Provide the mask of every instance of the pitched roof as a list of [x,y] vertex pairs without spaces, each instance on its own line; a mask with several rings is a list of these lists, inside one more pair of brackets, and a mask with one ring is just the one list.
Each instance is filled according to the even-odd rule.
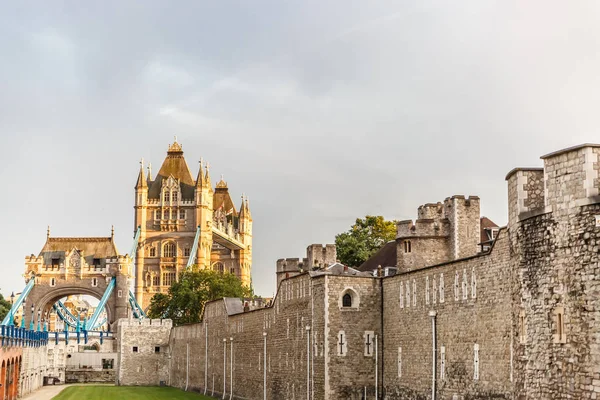
[[75,249],[83,253],[84,258],[88,264],[92,263],[94,258],[102,259],[116,257],[119,253],[112,238],[108,237],[49,237],[46,242],[39,255],[44,257],[44,263],[49,265],[53,258],[64,259],[68,253]]
[[488,218],[486,217],[481,217],[480,220],[480,243],[483,243],[491,241],[492,239],[490,235],[490,230],[493,228],[499,228],[497,224],[496,224]]
[[367,260],[357,268],[360,271],[372,271],[377,269],[380,264],[382,268],[389,267],[396,267],[397,263],[397,243],[393,240],[388,242],[383,246]]
[[237,217],[238,213],[230,196],[227,186],[224,187],[217,185],[213,197],[213,210],[217,210],[222,207],[222,211],[227,213],[233,208],[233,216]]
[[170,145],[165,159],[156,177],[150,186],[148,193],[148,198],[159,199],[161,192],[163,180],[168,179],[170,175],[179,180],[181,187],[182,198],[189,199],[193,199],[195,182],[183,155],[183,152],[180,144],[176,142]]

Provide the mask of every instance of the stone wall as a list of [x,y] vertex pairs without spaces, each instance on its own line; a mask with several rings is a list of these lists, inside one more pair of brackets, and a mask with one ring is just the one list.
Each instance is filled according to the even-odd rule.
[[119,354],[117,380],[117,385],[131,385],[150,386],[159,385],[168,381],[169,367],[168,348],[172,325],[171,320],[139,320],[119,319],[118,324],[117,349]]

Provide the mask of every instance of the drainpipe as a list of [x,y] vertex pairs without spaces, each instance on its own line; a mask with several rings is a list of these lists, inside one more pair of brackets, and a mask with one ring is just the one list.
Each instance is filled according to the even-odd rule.
[[233,395],[233,337],[230,337],[230,395],[229,399],[231,400]]
[[189,390],[188,389],[189,383],[189,344],[190,343],[186,344],[186,382],[185,391]]
[[224,351],[224,355],[223,374],[223,380],[224,378],[223,385],[223,394],[222,398],[225,399],[226,397],[226,351],[227,339],[225,338],[223,339]]
[[208,369],[208,325],[206,322],[205,329],[205,366],[204,395],[208,394],[207,393],[207,389]]
[[311,351],[310,353],[311,348],[310,343],[310,336],[311,328],[308,324],[306,327],[307,339],[307,379],[306,383],[307,387],[306,386],[307,392],[307,400],[310,400],[310,357]]
[[432,389],[431,387],[432,393],[432,400],[436,399],[436,364],[437,359],[436,354],[436,317],[437,313],[434,309],[429,312],[432,322]]
[[379,399],[378,392],[378,335],[375,335],[375,384],[375,400]]
[[[384,294],[383,279],[384,275],[382,270],[380,268],[378,272],[379,272],[380,280],[379,278],[380,292],[380,298],[381,300],[380,305],[381,327],[380,326],[382,337],[381,341],[382,343],[382,352],[384,349],[384,337],[385,339],[384,330]],[[382,393],[384,386],[384,378],[385,362],[382,362],[381,367],[381,375]],[[376,371],[378,367],[378,365],[376,362]],[[377,342],[377,335],[376,337],[376,344]],[[376,386],[377,384],[379,382],[376,382]],[[377,350],[377,344],[376,347]]]
[[267,332],[263,332],[264,343],[263,364],[263,384],[264,400],[267,400],[267,347]]

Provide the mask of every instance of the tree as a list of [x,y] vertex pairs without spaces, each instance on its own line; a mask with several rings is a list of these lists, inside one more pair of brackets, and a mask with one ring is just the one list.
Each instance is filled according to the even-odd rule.
[[151,300],[148,312],[148,316],[152,318],[168,318],[173,320],[174,325],[200,322],[203,314],[205,304],[209,301],[215,300],[225,297],[232,297],[243,298],[252,296],[252,291],[243,285],[240,279],[234,275],[227,273],[223,274],[210,270],[200,270],[195,267],[191,270],[182,272],[178,281],[169,288],[168,294],[157,293]]
[[396,233],[396,221],[387,221],[381,216],[372,216],[368,215],[363,219],[357,218],[355,224],[346,232],[336,235],[335,242],[337,250],[337,256],[340,262],[351,267],[358,267],[369,258],[387,242],[395,239]]
[[0,295],[0,321],[3,320],[10,310],[12,305],[9,301],[5,300],[1,293]]

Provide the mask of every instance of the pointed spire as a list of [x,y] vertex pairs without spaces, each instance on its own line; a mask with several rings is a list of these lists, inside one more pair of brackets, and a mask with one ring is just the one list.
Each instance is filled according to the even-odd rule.
[[111,225],[111,240],[114,240],[114,225]]
[[150,182],[152,181],[152,164],[150,163],[148,163],[148,167],[147,168],[148,172],[147,181]]
[[249,205],[249,199],[246,195],[245,200],[245,210],[247,214],[247,216],[250,220],[252,219],[250,210]]
[[199,169],[196,181],[196,188],[200,188],[205,186],[206,181],[205,180],[204,173],[203,175],[204,160],[201,158],[199,162]]
[[50,225],[48,225],[47,228],[47,239],[50,238]]
[[224,180],[224,176],[225,175],[221,174],[221,177],[220,181],[216,184],[216,188],[223,188],[227,189],[227,184]]
[[205,183],[212,192],[212,186],[210,178],[210,164],[208,161],[206,164],[205,171],[206,169],[205,178]]
[[148,187],[147,184],[144,172],[143,162],[144,163],[143,157],[140,162],[140,170],[135,188],[137,189],[146,188]]
[[239,210],[239,218],[242,219],[246,217],[246,210],[245,203],[246,205],[245,199],[245,195],[243,192],[241,198],[242,199],[242,203]]

